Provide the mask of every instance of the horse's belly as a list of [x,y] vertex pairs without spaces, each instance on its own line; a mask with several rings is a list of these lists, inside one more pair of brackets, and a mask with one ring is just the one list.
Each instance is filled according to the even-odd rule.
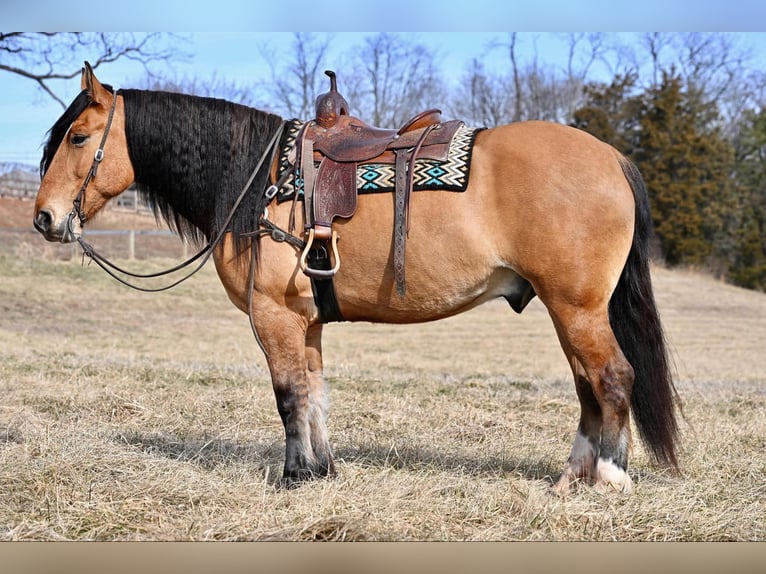
[[[396,292],[392,274],[384,271],[375,282],[371,275],[353,286],[338,275],[336,279],[336,289],[341,310],[346,320],[397,323],[413,323],[437,320],[461,313],[493,299],[504,297],[510,302],[523,299],[522,295],[529,284],[512,270],[506,267],[499,267],[481,275],[476,275],[463,268],[462,273],[446,272],[443,266],[421,267],[417,268],[408,264],[406,277],[406,294],[402,297]],[[528,301],[519,305],[519,311]]]

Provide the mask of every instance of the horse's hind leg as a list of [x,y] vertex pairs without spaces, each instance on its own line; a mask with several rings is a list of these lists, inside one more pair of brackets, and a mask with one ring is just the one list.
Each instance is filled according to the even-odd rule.
[[629,493],[633,485],[627,471],[631,438],[629,423],[630,398],[633,380],[633,370],[623,354],[611,329],[606,306],[593,310],[565,305],[549,307],[562,346],[570,361],[581,406],[581,418],[571,453],[563,473],[555,487],[557,493],[564,494],[576,479],[594,481],[598,490],[614,489]]
[[563,495],[567,493],[572,485],[581,479],[590,482],[595,479],[596,463],[600,450],[602,418],[601,408],[598,403],[582,366],[569,347],[565,338],[559,332],[559,337],[568,359],[574,376],[575,385],[581,408],[580,420],[572,449],[563,472],[554,488],[558,494]]

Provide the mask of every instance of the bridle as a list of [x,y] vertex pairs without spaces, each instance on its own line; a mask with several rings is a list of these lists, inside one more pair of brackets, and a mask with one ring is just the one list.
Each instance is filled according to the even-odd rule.
[[71,237],[75,237],[74,229],[73,225],[75,217],[79,218],[81,228],[85,224],[87,217],[84,211],[85,196],[87,188],[92,179],[96,177],[99,166],[104,156],[104,148],[112,123],[115,111],[118,93],[119,91],[115,89],[106,124],[99,146],[96,151],[90,168],[83,182],[77,195],[73,201],[73,208],[69,213],[67,217],[66,233]]

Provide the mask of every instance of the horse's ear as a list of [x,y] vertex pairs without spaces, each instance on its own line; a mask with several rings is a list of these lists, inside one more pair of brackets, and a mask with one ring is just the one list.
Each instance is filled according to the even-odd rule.
[[91,99],[96,102],[107,105],[111,102],[111,94],[103,86],[96,77],[89,62],[85,61],[82,69],[81,82],[81,89],[87,92]]

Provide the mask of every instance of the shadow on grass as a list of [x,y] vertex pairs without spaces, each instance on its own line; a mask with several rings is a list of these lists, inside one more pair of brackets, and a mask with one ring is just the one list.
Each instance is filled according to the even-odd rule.
[[19,430],[12,426],[4,424],[0,424],[0,447],[11,444],[23,444],[25,441],[23,435]]
[[[542,480],[552,485],[558,477],[561,468],[552,461],[527,457],[509,458],[487,456],[477,452],[476,456],[439,451],[420,445],[387,447],[371,444],[359,446],[340,446],[335,451],[336,462],[340,464],[347,463],[381,469],[390,468],[418,473],[429,471],[447,472],[479,477],[496,477],[502,474],[514,474],[532,481]],[[209,436],[178,436],[171,433],[144,433],[134,432],[115,434],[114,441],[153,456],[162,456],[175,461],[195,464],[207,470],[244,465],[261,471],[269,477],[268,482],[278,484],[284,459],[284,445],[282,441],[249,443],[233,441]]]
[[419,445],[391,446],[385,447],[381,445],[365,445],[363,446],[350,446],[338,448],[335,453],[337,460],[378,468],[391,468],[411,471],[415,473],[433,470],[478,477],[495,477],[499,475],[514,474],[531,481],[542,480],[552,485],[560,474],[560,467],[552,461],[544,459],[534,459],[530,457],[510,457],[488,456],[477,451],[476,455],[433,450],[429,447]]
[[[113,440],[118,444],[132,448],[150,456],[161,456],[174,461],[194,464],[207,470],[245,465],[253,469],[266,470],[282,464],[283,446],[279,443],[251,443],[229,440],[207,435],[197,436],[192,435],[180,436],[172,433],[131,431],[116,434]],[[276,474],[271,469],[268,474]],[[279,477],[275,477],[273,481],[277,481]]]

